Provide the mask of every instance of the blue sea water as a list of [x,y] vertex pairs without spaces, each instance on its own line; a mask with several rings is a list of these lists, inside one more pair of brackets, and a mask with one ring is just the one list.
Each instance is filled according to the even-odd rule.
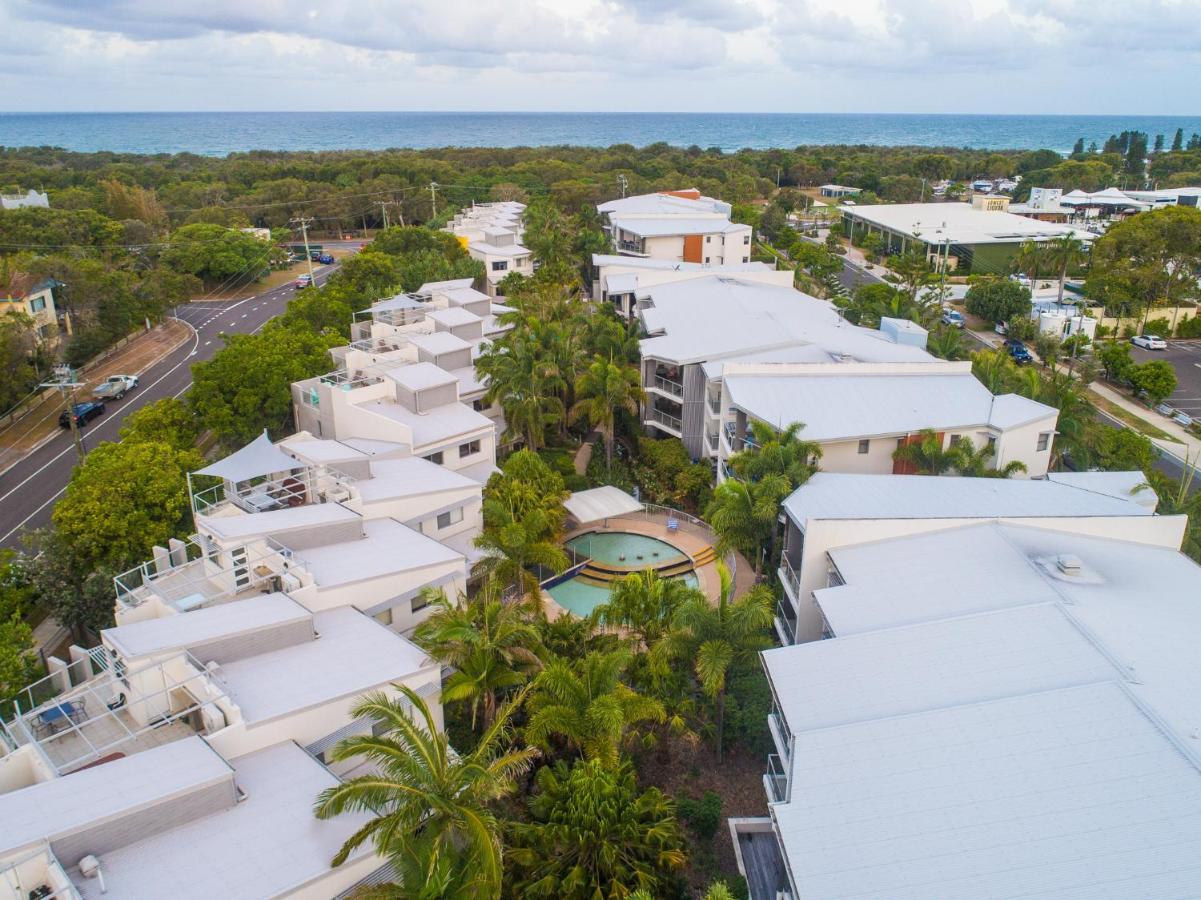
[[623,142],[639,146],[660,142],[681,146],[718,147],[726,151],[828,144],[904,145],[988,149],[1049,149],[1067,153],[1078,138],[1101,144],[1109,135],[1130,129],[1165,135],[1169,142],[1179,126],[1187,136],[1201,131],[1201,116],[1059,116],[878,114],[699,113],[267,112],[155,112],[147,113],[0,113],[0,146],[58,146],[69,150],[216,155],[253,150],[308,150],[422,148],[453,146],[507,147],[565,145],[606,146]]

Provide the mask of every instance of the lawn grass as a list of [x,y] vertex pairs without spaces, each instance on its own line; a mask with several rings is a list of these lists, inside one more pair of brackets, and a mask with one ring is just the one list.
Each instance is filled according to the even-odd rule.
[[1176,438],[1142,418],[1101,396],[1094,392],[1091,397],[1092,402],[1102,411],[1132,428],[1149,438],[1176,442]]

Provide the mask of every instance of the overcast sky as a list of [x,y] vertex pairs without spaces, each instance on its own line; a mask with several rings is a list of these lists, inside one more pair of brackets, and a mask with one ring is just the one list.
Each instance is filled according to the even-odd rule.
[[0,28],[5,33],[0,62],[0,110],[337,110],[609,110],[1196,114],[1201,106],[1201,0],[352,0],[0,0]]

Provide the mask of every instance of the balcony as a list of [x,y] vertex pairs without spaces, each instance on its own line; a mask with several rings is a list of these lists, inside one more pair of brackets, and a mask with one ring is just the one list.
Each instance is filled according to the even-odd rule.
[[781,580],[785,585],[789,592],[794,603],[799,602],[801,592],[798,568],[794,568],[794,564],[789,560],[786,553],[781,556],[781,561],[779,569],[779,573]]
[[647,410],[647,416],[646,421],[668,431],[677,437],[682,437],[682,423],[680,418],[667,413],[652,407]]
[[616,247],[619,253],[640,256],[646,256],[645,245],[644,241],[618,240],[616,243]]
[[775,625],[782,642],[787,646],[796,643],[797,620],[795,612],[785,596],[777,600],[776,609]]
[[717,431],[707,432],[706,439],[708,449],[715,454],[718,452],[719,444],[719,435]]
[[769,754],[768,759],[768,769],[764,776],[769,802],[782,803],[788,800],[788,775],[781,757],[776,754]]
[[777,703],[773,702],[772,710],[768,717],[768,726],[779,755],[786,762],[790,759],[792,746],[792,735],[780,710]]
[[708,411],[715,416],[720,416],[721,410],[721,403],[720,396],[715,396],[709,395],[707,398]]
[[679,398],[683,397],[683,384],[655,374],[649,386],[648,387],[661,391],[671,396]]

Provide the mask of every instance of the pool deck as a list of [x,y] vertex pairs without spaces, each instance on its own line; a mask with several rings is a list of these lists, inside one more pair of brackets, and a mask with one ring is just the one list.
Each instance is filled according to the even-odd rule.
[[[576,529],[564,535],[564,542],[584,534],[606,532],[636,533],[668,542],[692,558],[714,544],[713,536],[708,531],[680,518],[678,530],[668,531],[663,517],[637,513],[632,515],[612,518]],[[719,599],[720,583],[716,562],[712,562],[694,569],[700,588],[714,604]],[[734,596],[740,596],[750,590],[756,580],[750,562],[735,552],[737,569],[735,575]],[[546,591],[542,591],[544,608],[549,619],[555,619],[568,612],[556,602]]]

